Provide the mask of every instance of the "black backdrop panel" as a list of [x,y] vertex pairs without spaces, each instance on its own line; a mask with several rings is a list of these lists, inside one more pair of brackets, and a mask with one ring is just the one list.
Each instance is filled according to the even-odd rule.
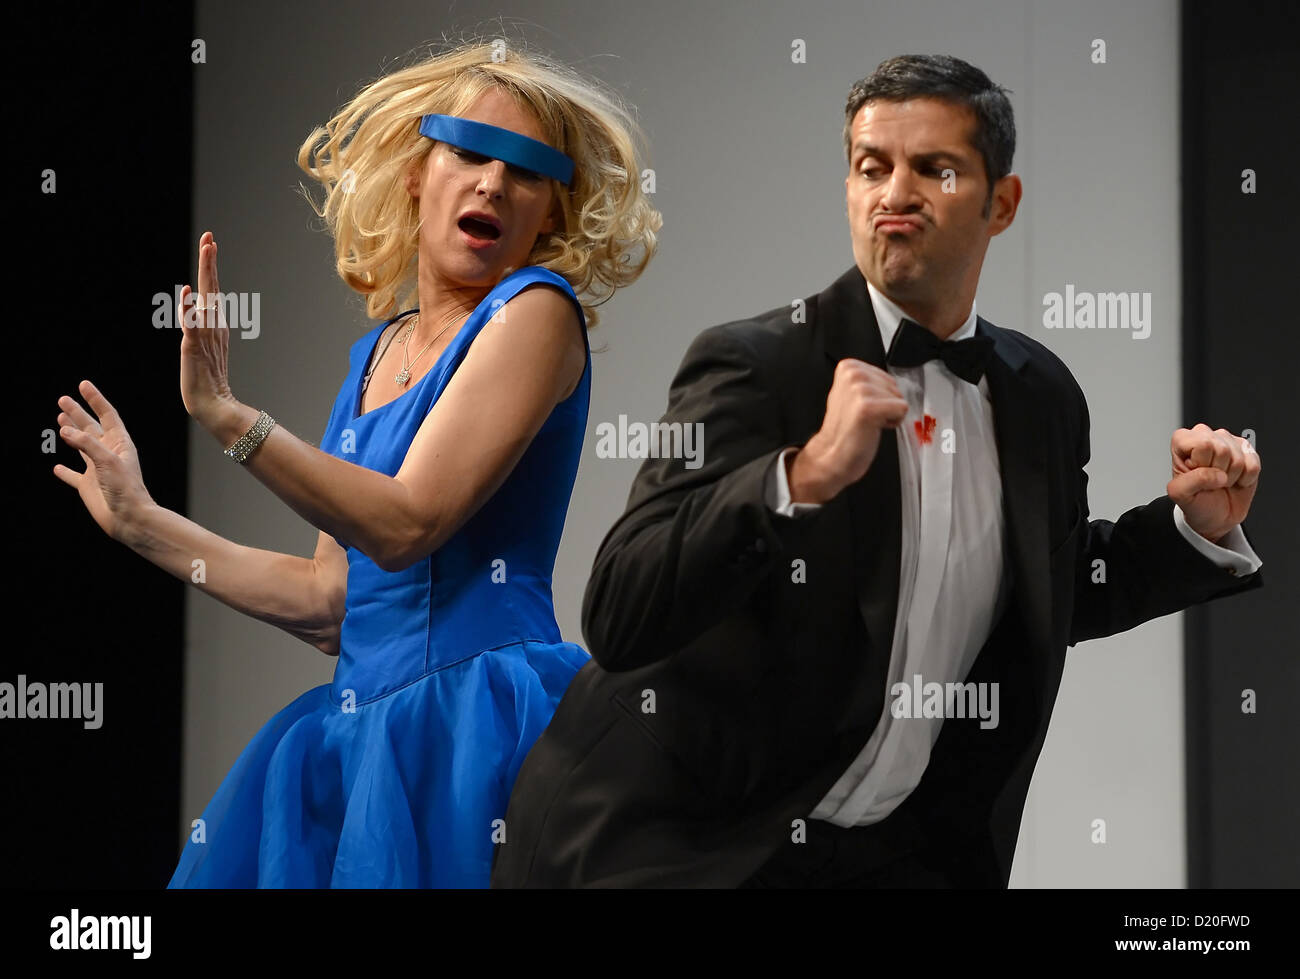
[[[1300,405],[1297,225],[1300,214],[1296,96],[1300,85],[1300,15],[1292,2],[1250,2],[1228,6],[1188,3],[1183,6],[1184,426],[1202,422],[1240,434],[1253,430],[1264,470],[1246,527],[1263,563],[1265,588],[1189,610],[1186,615],[1189,884],[1194,887],[1271,887],[1300,885],[1300,850],[1296,830],[1300,801],[1300,635],[1296,620],[1300,588],[1300,460],[1296,438]],[[1247,690],[1255,693],[1254,713],[1242,711]],[[1246,193],[1247,169],[1255,174],[1254,193]]]
[[[107,537],[92,520],[74,489],[52,475],[55,462],[84,470],[79,454],[57,439],[57,453],[42,451],[49,432],[56,431],[60,395],[77,396],[81,379],[92,380],[120,412],[138,449],[148,490],[159,503],[184,513],[189,423],[178,389],[179,332],[153,329],[151,296],[194,277],[197,247],[190,239],[192,112],[191,11],[187,5],[20,5],[7,28],[16,83],[9,88],[9,217],[5,264],[10,306],[10,369],[18,393],[11,395],[5,623],[9,632],[0,661],[0,682],[103,684],[99,727],[86,727],[86,719],[0,719],[0,763],[5,789],[0,807],[0,887],[157,888],[166,884],[178,858],[184,603],[186,586]],[[55,193],[42,193],[45,171],[53,171]]]

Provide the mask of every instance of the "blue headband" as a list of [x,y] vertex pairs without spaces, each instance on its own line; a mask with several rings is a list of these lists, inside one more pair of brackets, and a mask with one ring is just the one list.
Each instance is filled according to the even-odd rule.
[[571,158],[548,145],[510,130],[450,115],[430,114],[422,116],[419,132],[428,138],[443,142],[547,176],[569,185],[574,171],[574,163]]

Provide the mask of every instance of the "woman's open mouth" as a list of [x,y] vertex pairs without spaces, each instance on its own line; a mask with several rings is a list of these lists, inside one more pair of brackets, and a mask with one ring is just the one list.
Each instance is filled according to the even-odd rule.
[[468,216],[461,218],[458,222],[458,227],[467,242],[472,247],[485,247],[494,243],[500,238],[501,233],[498,228],[485,220]]

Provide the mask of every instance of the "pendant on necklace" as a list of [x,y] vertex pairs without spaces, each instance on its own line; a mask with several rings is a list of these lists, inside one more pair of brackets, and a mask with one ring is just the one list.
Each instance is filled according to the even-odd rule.
[[406,369],[402,369],[395,377],[395,380],[398,385],[403,386],[409,381],[410,375]]

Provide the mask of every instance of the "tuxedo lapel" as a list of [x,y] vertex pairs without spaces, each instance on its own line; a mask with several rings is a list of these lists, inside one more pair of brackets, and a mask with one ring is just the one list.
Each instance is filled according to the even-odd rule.
[[[994,338],[995,348],[986,371],[993,408],[995,436],[1002,479],[1004,516],[1007,530],[1008,554],[1014,579],[1011,603],[1017,608],[1034,649],[1050,646],[1051,622],[1051,586],[1048,559],[1048,486],[1044,461],[1049,448],[1043,405],[1034,396],[1027,377],[1029,358],[1024,349],[1009,338],[1006,332],[977,317],[976,334]],[[1042,656],[1029,656],[1037,675],[1042,671]]]
[[[892,642],[897,608],[901,549],[901,507],[897,431],[884,431],[881,436],[877,454],[865,476],[845,490],[852,524],[858,605],[874,648],[881,650],[881,659],[887,668]],[[885,369],[885,352],[865,280],[855,265],[818,296],[817,316],[825,335],[825,353],[832,371],[840,359],[853,358]]]

